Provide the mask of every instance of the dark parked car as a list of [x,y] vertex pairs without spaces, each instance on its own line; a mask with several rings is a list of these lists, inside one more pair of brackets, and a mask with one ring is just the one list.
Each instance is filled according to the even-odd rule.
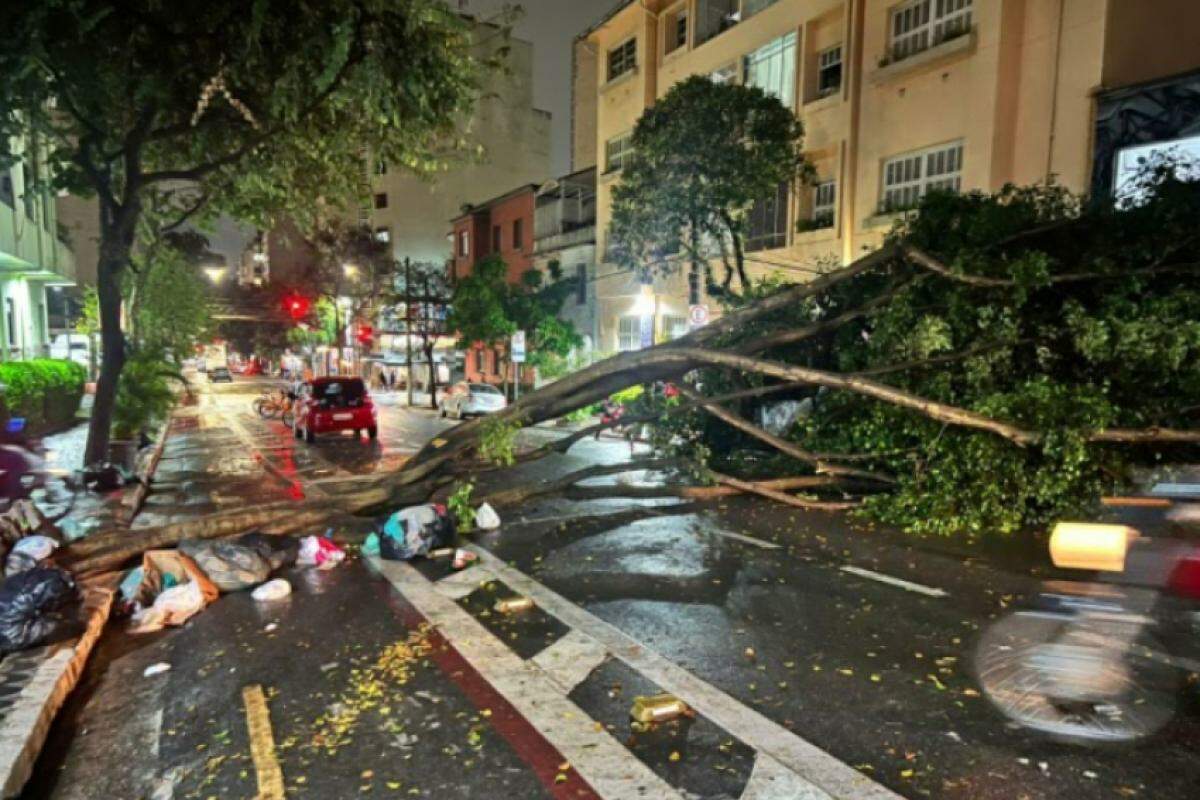
[[228,367],[213,367],[208,372],[208,378],[211,383],[224,382],[233,382],[232,376]]

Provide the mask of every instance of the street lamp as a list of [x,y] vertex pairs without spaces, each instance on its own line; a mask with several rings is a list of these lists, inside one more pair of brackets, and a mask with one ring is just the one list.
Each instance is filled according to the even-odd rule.
[[353,279],[357,277],[359,270],[357,266],[352,264],[343,264],[343,272],[346,277]]
[[222,266],[212,266],[204,268],[204,272],[212,283],[216,284],[220,282],[224,276],[226,268]]

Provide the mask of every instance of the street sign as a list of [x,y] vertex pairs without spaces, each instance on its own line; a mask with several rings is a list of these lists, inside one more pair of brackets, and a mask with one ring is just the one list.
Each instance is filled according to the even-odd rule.
[[511,360],[515,363],[523,363],[526,359],[526,340],[524,331],[516,331],[511,338]]
[[708,305],[692,305],[689,309],[689,320],[692,327],[700,327],[708,323],[709,319]]

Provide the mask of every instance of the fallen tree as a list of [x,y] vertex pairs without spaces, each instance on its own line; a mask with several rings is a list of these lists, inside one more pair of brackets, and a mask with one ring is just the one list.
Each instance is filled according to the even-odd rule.
[[[1083,508],[1104,490],[1127,487],[1134,466],[1195,454],[1200,435],[1194,416],[1200,380],[1200,185],[1159,172],[1147,179],[1142,203],[1129,208],[1086,206],[1057,187],[1009,188],[993,196],[931,194],[877,251],[804,284],[755,287],[717,320],[679,339],[601,361],[522,397],[500,413],[460,424],[431,441],[399,469],[354,492],[313,506],[272,507],[214,517],[148,533],[111,534],[69,547],[70,556],[90,569],[109,568],[140,551],[188,536],[217,536],[339,513],[376,514],[445,494],[457,483],[487,470],[494,485],[503,485],[506,470],[564,453],[581,440],[618,426],[648,425],[655,452],[650,460],[591,468],[540,484],[513,483],[480,498],[504,509],[554,494],[586,499],[599,496],[713,498],[741,491],[800,507],[842,509],[861,505],[880,519],[923,530],[1007,531]],[[635,385],[651,387],[621,420],[589,426],[542,447],[517,453],[515,436],[522,428],[555,420]],[[771,395],[808,402],[810,413],[788,429],[772,432],[752,420]],[[677,474],[664,486],[580,483],[631,469],[670,469]],[[652,389],[668,381],[681,386],[679,398]],[[738,460],[747,452],[757,452],[753,470]],[[781,474],[796,482],[770,483]]]

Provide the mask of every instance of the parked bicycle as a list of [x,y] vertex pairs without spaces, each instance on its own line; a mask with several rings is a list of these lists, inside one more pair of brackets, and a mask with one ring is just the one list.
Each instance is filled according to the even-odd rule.
[[262,419],[274,419],[279,418],[285,425],[291,427],[293,419],[294,393],[283,390],[271,390],[256,398],[252,404],[253,411]]

